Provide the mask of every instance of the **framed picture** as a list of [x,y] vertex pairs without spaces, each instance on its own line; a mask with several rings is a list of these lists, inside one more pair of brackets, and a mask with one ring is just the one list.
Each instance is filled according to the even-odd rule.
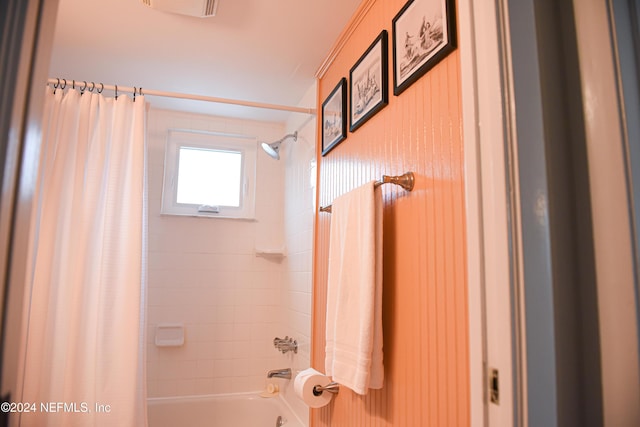
[[398,95],[456,48],[456,41],[454,0],[409,0],[392,21],[393,35],[394,95]]
[[346,78],[343,77],[327,98],[322,105],[322,155],[325,155],[339,143],[346,138],[347,129],[346,116],[347,92]]
[[384,29],[350,70],[350,131],[354,131],[380,110],[388,104],[388,33]]

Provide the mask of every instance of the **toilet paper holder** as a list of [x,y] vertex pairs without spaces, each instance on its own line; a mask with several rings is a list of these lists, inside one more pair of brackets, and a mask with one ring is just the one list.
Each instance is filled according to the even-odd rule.
[[314,396],[319,396],[325,391],[335,394],[339,393],[339,384],[335,382],[332,382],[324,386],[318,385],[314,386],[313,391]]

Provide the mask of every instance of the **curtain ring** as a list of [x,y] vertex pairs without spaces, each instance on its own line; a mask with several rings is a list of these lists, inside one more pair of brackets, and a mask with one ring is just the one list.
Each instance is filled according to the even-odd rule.
[[97,91],[100,95],[103,91],[104,89],[104,85],[103,83],[99,83],[101,84],[101,89],[98,91]]
[[67,82],[66,79],[63,79],[64,83],[64,84],[60,87],[63,91],[66,87]]
[[85,93],[84,92],[87,88],[88,85],[86,81],[84,81],[84,86],[80,89],[81,93]]
[[91,91],[92,93],[95,88],[95,82],[92,82],[92,88],[89,89],[90,93]]
[[118,98],[118,88],[116,84],[115,86],[115,100],[119,99]]
[[75,80],[72,80],[72,89],[75,89]]
[[136,96],[136,89],[137,91],[136,87],[134,87],[133,96],[133,102],[135,102]]
[[139,95],[142,96],[143,96],[142,89],[142,87],[140,87],[139,90]]
[[55,84],[53,85],[54,89],[53,93],[55,94],[57,89],[60,85],[60,80],[61,79],[57,78],[57,83],[53,83]]

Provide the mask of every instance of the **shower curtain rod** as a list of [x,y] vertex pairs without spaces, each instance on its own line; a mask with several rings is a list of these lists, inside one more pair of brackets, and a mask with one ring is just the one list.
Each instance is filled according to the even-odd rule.
[[130,87],[115,85],[104,85],[101,83],[96,84],[92,82],[69,80],[54,78],[48,78],[48,84],[57,85],[64,90],[65,86],[75,86],[81,89],[87,90],[90,85],[92,89],[100,87],[100,92],[104,89],[112,91],[131,93],[135,93],[139,95],[144,95],[183,99],[226,104],[257,108],[285,111],[314,115],[316,114],[316,110],[312,108],[308,108],[256,102],[223,98],[208,96],[156,90],[137,87]]

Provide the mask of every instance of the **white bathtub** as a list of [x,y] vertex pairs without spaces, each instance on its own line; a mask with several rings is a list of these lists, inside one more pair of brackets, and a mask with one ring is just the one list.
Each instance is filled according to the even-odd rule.
[[161,398],[148,398],[148,413],[149,427],[260,427],[273,427],[278,425],[278,416],[285,421],[283,427],[305,427],[306,423],[300,422],[281,397],[264,398],[254,393]]

